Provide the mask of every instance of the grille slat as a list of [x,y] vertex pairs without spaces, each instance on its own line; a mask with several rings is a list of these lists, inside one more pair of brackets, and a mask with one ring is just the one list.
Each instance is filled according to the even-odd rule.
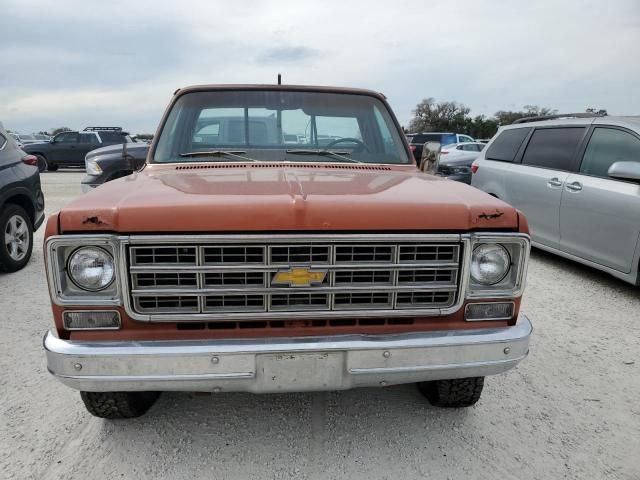
[[[359,242],[289,243],[285,240],[271,243],[217,244],[211,242],[192,245],[133,245],[129,247],[131,305],[136,313],[151,315],[184,314],[184,321],[193,321],[189,314],[206,314],[208,319],[217,319],[216,315],[251,313],[247,321],[259,319],[261,315],[275,316],[279,314],[301,312],[318,312],[318,317],[329,311],[344,313],[417,309],[439,309],[453,306],[458,298],[462,242],[434,243],[386,242],[382,235],[379,241]],[[298,281],[298,275],[316,271],[327,272],[322,281]],[[272,281],[279,272],[289,279],[272,285]]]

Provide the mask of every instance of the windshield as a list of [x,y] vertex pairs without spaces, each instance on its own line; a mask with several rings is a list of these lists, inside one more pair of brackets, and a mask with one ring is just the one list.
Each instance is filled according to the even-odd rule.
[[291,91],[251,91],[192,92],[181,96],[174,105],[162,130],[154,155],[154,162],[233,161],[357,162],[392,164],[406,164],[410,163],[397,128],[384,104],[373,96],[350,94]]

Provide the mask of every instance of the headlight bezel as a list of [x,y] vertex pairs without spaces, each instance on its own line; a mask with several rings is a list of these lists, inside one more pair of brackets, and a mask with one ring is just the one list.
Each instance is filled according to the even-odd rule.
[[[91,235],[84,234],[80,235],[64,235],[50,237],[45,243],[47,276],[51,298],[54,304],[61,306],[79,305],[104,306],[121,306],[122,302],[120,270],[120,249],[118,243],[117,236],[107,234],[103,235],[99,234]],[[75,284],[71,279],[67,269],[69,259],[72,253],[83,247],[94,247],[103,249],[113,258],[114,270],[113,279],[106,288],[96,291],[85,290]]]
[[[79,288],[85,291],[92,293],[100,292],[108,288],[116,280],[116,270],[115,259],[112,254],[102,247],[90,245],[85,245],[77,248],[72,251],[71,252],[66,260],[66,265],[65,270],[70,280]],[[100,288],[91,288],[81,285],[81,283],[73,274],[71,270],[71,264],[74,256],[85,250],[89,250],[92,249],[101,251],[111,258],[112,266],[112,275],[110,281]]]
[[[521,233],[506,233],[502,234],[473,234],[469,246],[467,270],[467,277],[466,298],[472,299],[481,298],[516,298],[521,296],[524,290],[530,250],[530,240],[529,235]],[[502,280],[492,285],[484,285],[475,282],[471,275],[471,265],[473,253],[477,247],[486,244],[496,244],[506,249],[511,261],[511,267]]]

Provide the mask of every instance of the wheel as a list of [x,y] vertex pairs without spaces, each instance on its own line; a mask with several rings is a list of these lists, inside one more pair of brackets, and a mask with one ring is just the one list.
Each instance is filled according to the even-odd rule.
[[49,166],[47,161],[45,157],[41,155],[36,154],[38,169],[41,173],[47,170]]
[[30,218],[24,209],[18,205],[8,204],[0,214],[0,270],[7,272],[14,272],[24,267],[29,260],[32,252],[33,244],[33,227]]
[[473,377],[469,378],[453,379],[418,383],[418,387],[420,391],[428,400],[432,405],[447,408],[455,408],[468,407],[474,405],[480,398],[484,384],[484,377]]
[[121,419],[138,417],[144,414],[155,403],[161,392],[83,392],[79,392],[87,410],[93,415],[100,418],[111,419]]
[[49,163],[51,164],[48,164],[48,171],[52,171],[53,172],[58,170],[58,165]]

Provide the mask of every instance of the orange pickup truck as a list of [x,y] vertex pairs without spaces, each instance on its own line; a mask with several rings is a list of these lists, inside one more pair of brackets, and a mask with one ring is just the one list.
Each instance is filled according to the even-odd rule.
[[49,218],[46,230],[45,255],[55,328],[43,338],[49,371],[63,383],[78,390],[89,412],[104,419],[142,416],[162,391],[251,392],[315,391],[414,383],[434,406],[464,407],[478,402],[486,375],[502,373],[527,356],[532,324],[519,311],[530,247],[526,218],[514,208],[472,187],[419,172],[399,125],[383,95],[368,90],[284,85],[210,85],[178,89],[165,113],[142,171],[106,184],[72,202]]

